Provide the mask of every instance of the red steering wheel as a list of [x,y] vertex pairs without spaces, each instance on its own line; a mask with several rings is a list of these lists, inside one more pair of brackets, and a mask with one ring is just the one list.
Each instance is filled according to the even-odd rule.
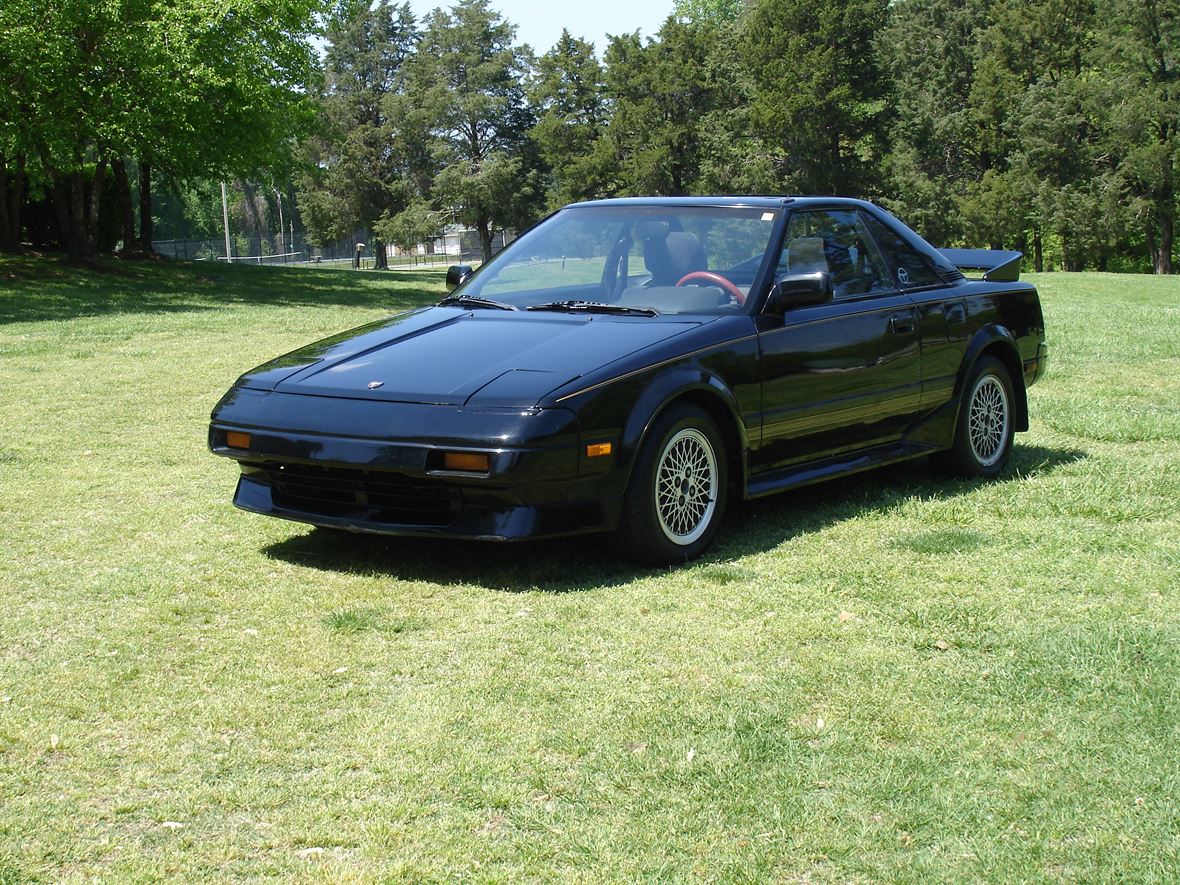
[[682,286],[693,279],[705,280],[720,287],[733,297],[738,305],[744,305],[747,296],[735,284],[725,277],[717,273],[709,271],[694,271],[684,275],[675,285]]

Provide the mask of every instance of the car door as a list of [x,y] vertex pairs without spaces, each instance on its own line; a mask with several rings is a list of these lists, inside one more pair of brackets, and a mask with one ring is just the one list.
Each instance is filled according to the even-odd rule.
[[913,302],[916,309],[920,337],[922,380],[922,412],[928,412],[946,403],[953,395],[956,376],[966,348],[968,329],[965,299],[954,284],[963,277],[961,273],[949,267],[943,270],[933,266],[895,226],[896,219],[879,218],[865,211],[862,215],[868,230],[881,250],[887,268],[899,286]]
[[766,313],[757,318],[762,382],[762,444],[750,461],[754,474],[896,440],[921,408],[921,384],[919,336],[915,305],[894,283],[877,246],[855,208],[835,208],[796,210],[789,221],[778,273],[826,272],[832,276],[834,296],[831,302],[788,309],[781,317]]

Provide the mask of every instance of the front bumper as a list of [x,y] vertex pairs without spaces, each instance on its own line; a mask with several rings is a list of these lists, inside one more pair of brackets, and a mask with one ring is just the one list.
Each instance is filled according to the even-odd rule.
[[234,499],[235,506],[247,511],[310,524],[365,533],[425,537],[451,537],[475,540],[513,541],[569,535],[608,530],[618,523],[621,500],[546,505],[512,504],[496,500],[469,500],[447,521],[433,525],[426,519],[409,518],[405,521],[391,521],[384,510],[359,505],[353,508],[342,508],[334,513],[319,509],[304,509],[284,505],[272,485],[245,474],[239,480]]
[[[239,461],[242,472],[233,501],[241,509],[316,525],[383,534],[513,540],[608,530],[618,523],[622,492],[614,492],[614,458],[586,459],[576,416],[568,410],[466,410],[457,407],[312,397],[234,389],[215,410],[208,436],[212,452]],[[490,468],[485,474],[440,470],[443,450],[487,453]],[[250,434],[249,449],[229,447],[226,436],[231,430]]]

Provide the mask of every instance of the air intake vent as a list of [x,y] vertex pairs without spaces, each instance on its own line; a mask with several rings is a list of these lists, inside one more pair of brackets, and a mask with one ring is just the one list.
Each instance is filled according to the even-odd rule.
[[387,472],[305,465],[267,463],[258,469],[269,480],[277,504],[307,513],[337,516],[354,516],[385,522],[426,525],[445,525],[452,521],[460,509],[462,500],[460,491],[439,481],[413,481],[406,477]]

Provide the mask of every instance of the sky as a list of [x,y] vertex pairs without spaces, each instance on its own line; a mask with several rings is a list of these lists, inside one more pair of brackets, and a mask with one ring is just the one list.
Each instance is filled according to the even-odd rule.
[[[539,55],[553,47],[564,27],[573,35],[593,42],[599,55],[606,49],[606,34],[623,34],[639,29],[644,37],[654,36],[672,8],[672,0],[492,0],[491,5],[518,28],[517,43],[529,43]],[[447,7],[452,4],[443,0],[411,0],[411,8],[419,18],[437,6]]]

